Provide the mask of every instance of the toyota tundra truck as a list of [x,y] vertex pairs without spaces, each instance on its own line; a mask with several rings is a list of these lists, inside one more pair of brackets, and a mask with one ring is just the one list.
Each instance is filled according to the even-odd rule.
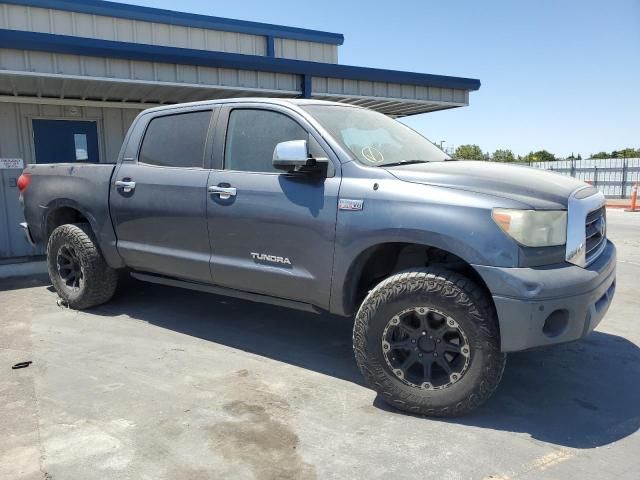
[[407,412],[443,417],[467,414],[488,399],[500,383],[507,353],[579,340],[596,328],[611,304],[615,289],[616,249],[607,238],[604,197],[597,189],[572,178],[525,167],[485,162],[455,161],[414,130],[380,113],[352,105],[301,99],[291,100],[259,98],[212,101],[158,107],[141,112],[129,129],[115,164],[29,164],[18,181],[26,222],[22,225],[30,242],[46,247],[49,277],[62,302],[75,310],[100,306],[113,296],[122,271],[139,280],[355,319],[352,339],[356,361],[368,384],[388,403]]

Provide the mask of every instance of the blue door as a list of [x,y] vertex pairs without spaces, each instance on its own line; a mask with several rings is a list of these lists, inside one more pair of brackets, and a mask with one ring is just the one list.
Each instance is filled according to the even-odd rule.
[[36,119],[32,120],[35,149],[35,163],[57,163],[86,162],[99,163],[97,127],[96,122],[92,121],[58,120],[45,120]]

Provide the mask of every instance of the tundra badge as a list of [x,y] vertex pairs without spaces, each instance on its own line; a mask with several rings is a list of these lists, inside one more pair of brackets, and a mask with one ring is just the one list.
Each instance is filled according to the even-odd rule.
[[268,254],[251,252],[251,255],[254,260],[261,262],[277,263],[287,265],[291,265],[289,258],[280,256],[270,255]]

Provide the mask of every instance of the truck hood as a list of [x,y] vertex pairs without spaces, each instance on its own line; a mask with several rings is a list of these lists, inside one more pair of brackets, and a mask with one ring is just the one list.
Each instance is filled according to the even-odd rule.
[[578,188],[586,184],[573,178],[534,168],[482,161],[447,161],[384,167],[395,177],[403,181],[458,189],[496,196],[517,201],[531,208],[547,209],[566,208],[570,194]]

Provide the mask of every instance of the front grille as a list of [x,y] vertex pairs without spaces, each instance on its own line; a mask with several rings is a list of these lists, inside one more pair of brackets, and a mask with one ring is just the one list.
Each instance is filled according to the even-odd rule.
[[606,240],[606,210],[604,206],[589,213],[586,218],[585,227],[585,237],[586,241],[585,245],[586,263],[588,264],[594,261],[600,254]]

